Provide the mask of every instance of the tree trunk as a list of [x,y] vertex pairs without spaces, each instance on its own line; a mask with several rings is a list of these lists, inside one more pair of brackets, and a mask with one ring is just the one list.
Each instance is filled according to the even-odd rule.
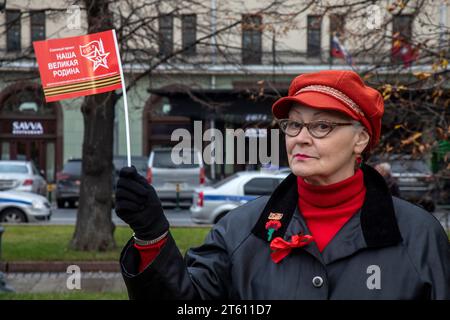
[[84,136],[82,154],[82,173],[80,189],[80,196],[76,227],[71,247],[77,250],[103,251],[115,248],[115,244],[113,236],[114,228],[111,217],[112,201],[112,189],[113,167],[112,162],[114,106],[116,101],[114,92],[110,92],[86,97],[82,107],[84,122]]
[[[115,227],[111,219],[112,201],[113,165],[112,166],[113,148],[114,108],[118,96],[113,92],[109,92],[85,97],[81,109],[84,121],[84,134],[82,150],[82,172],[79,204],[76,227],[71,243],[71,247],[76,250],[91,251],[103,251],[112,249],[116,247],[113,235]],[[108,8],[108,0],[85,0],[88,17],[89,33],[113,29]]]

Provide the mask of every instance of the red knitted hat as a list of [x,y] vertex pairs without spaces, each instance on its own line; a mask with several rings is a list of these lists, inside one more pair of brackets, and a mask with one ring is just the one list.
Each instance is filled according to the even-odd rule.
[[377,90],[365,85],[363,81],[358,74],[352,71],[329,70],[313,73],[303,74],[298,76],[291,82],[287,97],[282,97],[273,104],[272,108],[272,112],[275,117],[279,119],[288,118],[288,112],[293,103],[307,106],[312,108],[334,110],[344,113],[353,119],[359,121],[367,130],[371,138],[369,148],[373,149],[379,141],[381,128],[381,119],[384,112],[384,101],[382,96]]

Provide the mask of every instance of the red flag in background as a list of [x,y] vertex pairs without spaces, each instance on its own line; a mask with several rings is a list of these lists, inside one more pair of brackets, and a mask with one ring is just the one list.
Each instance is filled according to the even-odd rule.
[[35,52],[38,64],[46,102],[56,101],[71,98],[106,92],[121,88],[121,77],[118,58],[116,53],[115,40],[113,30],[80,36],[33,42]]
[[350,65],[352,65],[352,58],[345,47],[344,46],[339,39],[338,35],[334,32],[332,37],[331,46],[331,55],[334,57],[343,59]]
[[340,42],[336,35],[333,35],[332,41],[331,54],[334,57],[345,59],[344,52],[341,48]]
[[399,35],[397,32],[393,37],[392,51],[391,52],[393,57],[401,59],[405,68],[410,67],[412,63],[417,60],[419,56],[419,49],[414,47]]

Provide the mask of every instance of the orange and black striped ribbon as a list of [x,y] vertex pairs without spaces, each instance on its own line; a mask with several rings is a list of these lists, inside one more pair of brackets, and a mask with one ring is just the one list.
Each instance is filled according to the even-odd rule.
[[86,90],[98,89],[110,86],[116,84],[121,83],[121,79],[120,74],[114,76],[102,78],[97,80],[91,80],[68,85],[57,86],[49,88],[44,88],[44,93],[46,97],[50,97],[65,94]]

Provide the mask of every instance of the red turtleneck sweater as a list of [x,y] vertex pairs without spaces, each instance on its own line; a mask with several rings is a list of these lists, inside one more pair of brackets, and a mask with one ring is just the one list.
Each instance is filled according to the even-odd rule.
[[334,184],[322,186],[312,185],[306,182],[301,177],[297,177],[299,198],[298,202],[300,212],[302,213],[308,227],[321,253],[328,244],[343,226],[362,206],[365,198],[366,190],[364,184],[362,171],[359,168],[353,176]]

